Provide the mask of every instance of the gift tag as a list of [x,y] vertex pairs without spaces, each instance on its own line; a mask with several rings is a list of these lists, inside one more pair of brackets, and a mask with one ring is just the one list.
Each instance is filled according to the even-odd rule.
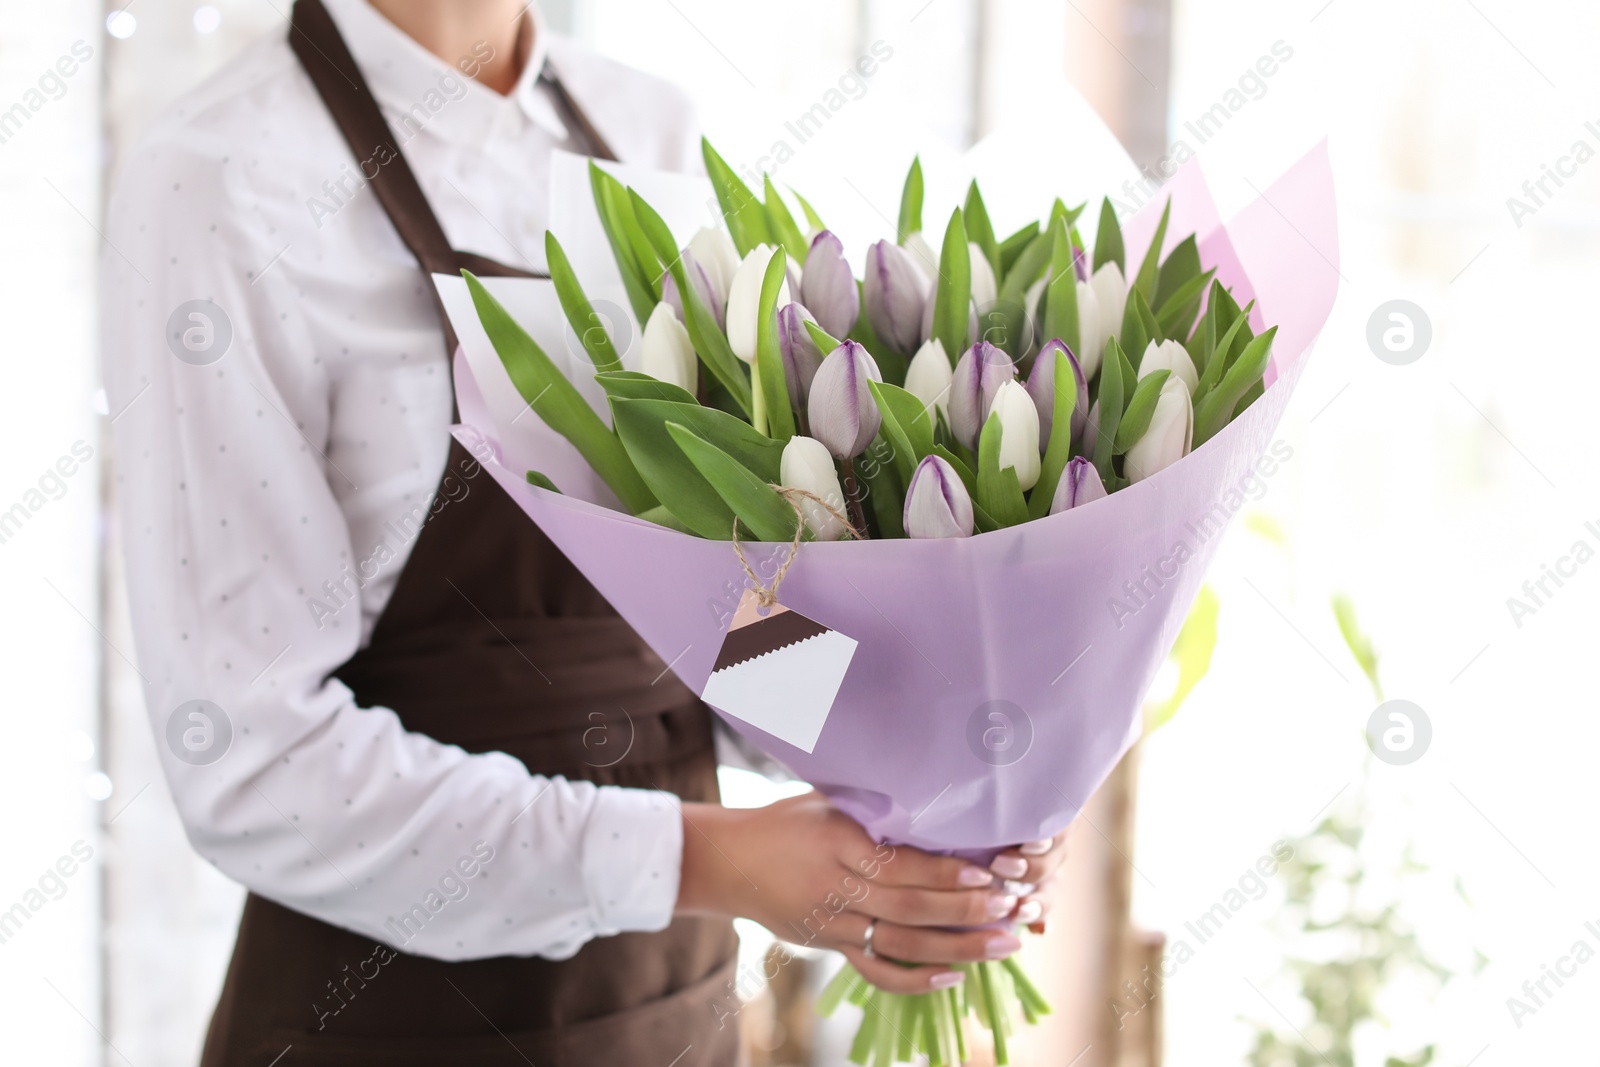
[[763,608],[756,590],[745,590],[723,642],[713,670],[701,696],[714,707],[809,753],[813,751],[859,643],[778,603]]

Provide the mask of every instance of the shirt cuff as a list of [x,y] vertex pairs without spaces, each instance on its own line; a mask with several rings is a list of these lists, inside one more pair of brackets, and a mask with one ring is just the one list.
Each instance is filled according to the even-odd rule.
[[678,896],[683,846],[683,826],[679,798],[667,792],[606,786],[600,788],[589,822],[582,870],[595,936],[609,936],[628,931],[649,932],[664,929],[672,920]]

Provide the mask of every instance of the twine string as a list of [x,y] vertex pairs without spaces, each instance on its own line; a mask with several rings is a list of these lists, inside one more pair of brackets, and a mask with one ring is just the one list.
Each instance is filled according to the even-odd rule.
[[812,500],[842,524],[851,537],[857,540],[864,540],[863,534],[841,511],[819,495],[801,488],[774,485],[770,486],[790,503],[797,515],[797,527],[787,555],[774,576],[770,587],[764,585],[742,551],[739,535],[739,521],[736,515],[732,525],[732,544],[740,563],[751,583],[759,604],[762,608],[770,608],[778,602],[778,591],[789,569],[796,559],[806,528],[806,516],[797,498]]

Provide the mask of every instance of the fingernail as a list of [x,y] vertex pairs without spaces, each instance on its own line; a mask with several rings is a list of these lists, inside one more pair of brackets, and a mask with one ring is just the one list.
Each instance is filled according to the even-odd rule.
[[1002,959],[1018,951],[1021,947],[1020,939],[1013,935],[1006,934],[990,937],[985,944],[985,954],[987,959]]
[[932,989],[937,990],[950,989],[962,984],[966,977],[960,972],[951,971],[937,974],[931,977],[929,984]]
[[1028,867],[1027,862],[1019,857],[1002,855],[996,858],[992,863],[990,869],[1003,878],[1018,879],[1026,874]]
[[974,866],[966,866],[961,869],[958,878],[959,884],[964,887],[982,887],[990,885],[994,880],[994,875],[984,869]]
[[987,909],[987,916],[991,919],[998,919],[1009,915],[1016,906],[1018,898],[1014,895],[994,895],[989,898]]
[[1054,841],[1050,839],[1032,842],[1021,845],[1017,850],[1026,855],[1041,855],[1047,853],[1054,846]]
[[1019,924],[1026,925],[1036,922],[1040,917],[1043,911],[1042,904],[1038,901],[1026,901],[1018,908],[1015,918]]

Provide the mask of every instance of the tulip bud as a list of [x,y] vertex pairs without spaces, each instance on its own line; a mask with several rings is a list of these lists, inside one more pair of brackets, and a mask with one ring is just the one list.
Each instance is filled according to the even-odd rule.
[[797,495],[793,498],[803,514],[806,525],[818,540],[837,540],[846,532],[846,525],[828,507],[843,515],[845,503],[833,459],[824,445],[814,438],[795,435],[786,444],[780,458],[780,479],[784,487],[806,490],[827,502],[828,508],[814,500]]
[[664,301],[657,304],[648,319],[641,337],[640,370],[661,381],[678,386],[692,393],[698,385],[698,360],[686,329],[676,316],[672,307]]
[[974,532],[974,511],[969,493],[952,466],[938,455],[928,455],[921,460],[914,472],[906,496],[903,514],[903,526],[908,538],[966,537]]
[[1109,261],[1093,272],[1089,283],[1095,292],[1100,316],[1106,327],[1107,337],[1120,334],[1128,293],[1128,285],[1116,263]]
[[[685,251],[683,255],[684,268],[701,301],[711,311],[719,329],[725,329],[725,293],[719,293],[715,283],[692,253]],[[663,291],[662,301],[670,305],[680,321],[686,323],[687,317],[674,276],[668,272],[662,279]]]
[[1149,342],[1141,358],[1138,374],[1140,379],[1159,370],[1171,371],[1171,376],[1182,380],[1192,395],[1198,384],[1198,374],[1192,360],[1187,351],[1179,341],[1169,339],[1158,344],[1154,341]]
[[1037,408],[1040,424],[1041,448],[1046,446],[1053,428],[1055,393],[1055,357],[1058,353],[1065,354],[1074,373],[1076,389],[1076,399],[1072,414],[1071,435],[1074,440],[1080,439],[1087,416],[1087,385],[1083,370],[1072,350],[1058,339],[1049,340],[1036,357],[1034,365],[1027,381],[1027,389]]
[[970,287],[971,297],[976,307],[981,310],[986,310],[994,305],[998,297],[998,288],[993,268],[989,261],[977,244],[969,242],[970,278]]
[[901,246],[910,256],[913,263],[920,271],[925,280],[935,279],[939,274],[939,258],[920,231],[916,231],[907,236]]
[[993,414],[998,418],[1002,434],[999,455],[999,466],[1002,470],[1009,467],[1014,469],[1021,489],[1027,491],[1037,483],[1041,473],[1039,416],[1033,401],[1024,386],[1014,380],[1007,380],[998,387],[993,402]]
[[855,326],[860,310],[860,295],[856,281],[844,256],[844,247],[837,236],[824,229],[812,242],[801,275],[799,286],[800,299],[816,318],[816,322],[830,335],[837,338],[844,338]]
[[1120,322],[1109,323],[1092,286],[1085,282],[1076,282],[1079,328],[1079,350],[1082,354],[1081,363],[1086,378],[1092,378],[1101,365],[1107,343],[1120,329]]
[[[730,347],[736,356],[748,363],[755,362],[757,350],[758,316],[761,292],[765,275],[774,252],[773,245],[759,244],[739,264],[734,273],[727,300],[726,327]],[[776,306],[781,307],[790,303],[789,287],[786,281],[780,287]]]
[[863,346],[848,339],[825,358],[813,379],[808,402],[809,423],[812,434],[827,447],[831,454],[841,459],[851,458],[863,452],[877,434],[881,424],[881,416],[867,384],[868,380],[882,381],[879,368]]
[[906,251],[888,241],[880,241],[869,248],[863,294],[869,320],[874,332],[892,350],[903,355],[913,353],[921,341],[921,327],[928,296],[929,282]]
[[804,407],[815,375],[822,362],[822,353],[805,326],[806,321],[816,322],[808,309],[797,303],[789,303],[777,311],[778,343],[790,400],[798,409]]
[[917,397],[930,412],[936,408],[948,414],[953,371],[941,341],[935,337],[924,343],[909,363],[904,388]]
[[740,262],[737,250],[729,235],[720,227],[702,227],[690,240],[688,250],[702,267],[712,291],[717,295],[718,303],[725,305],[735,273]]
[[1174,376],[1167,379],[1160,391],[1150,423],[1144,435],[1128,449],[1124,459],[1124,471],[1130,481],[1137,482],[1149,477],[1186,455],[1191,447],[1193,431],[1193,413],[1190,391],[1181,379]]
[[988,342],[979,342],[965,352],[954,369],[947,414],[952,432],[958,441],[968,448],[975,448],[980,434],[1000,385],[1015,380],[1016,368],[1008,355]]
[[1063,472],[1051,503],[1050,514],[1056,514],[1107,496],[1104,485],[1092,462],[1086,457],[1078,456],[1072,458]]

